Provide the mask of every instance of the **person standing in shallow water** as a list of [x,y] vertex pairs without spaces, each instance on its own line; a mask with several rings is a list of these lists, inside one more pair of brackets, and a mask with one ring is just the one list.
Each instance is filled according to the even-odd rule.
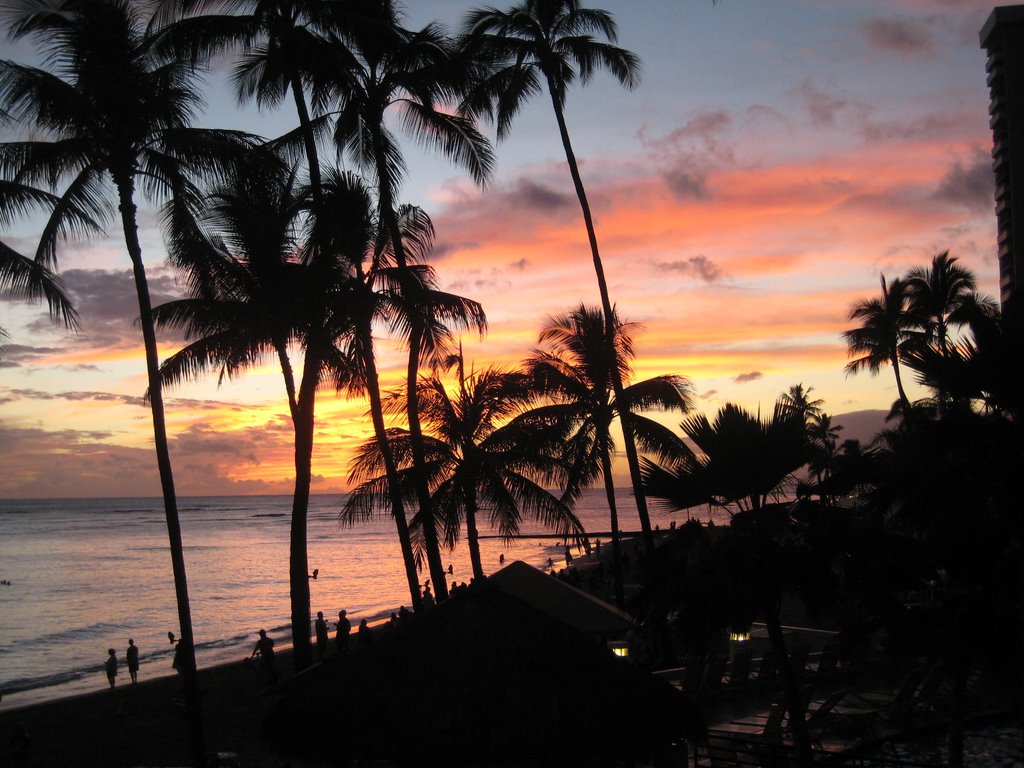
[[127,666],[131,679],[132,684],[137,683],[139,664],[139,652],[138,648],[134,643],[134,639],[129,639],[129,645],[126,651],[126,658]]
[[108,651],[108,656],[104,665],[107,678],[111,689],[115,688],[115,683],[117,672],[117,661],[115,649],[111,648]]
[[315,625],[316,647],[318,660],[323,660],[327,654],[329,639],[328,626],[322,611],[318,611]]

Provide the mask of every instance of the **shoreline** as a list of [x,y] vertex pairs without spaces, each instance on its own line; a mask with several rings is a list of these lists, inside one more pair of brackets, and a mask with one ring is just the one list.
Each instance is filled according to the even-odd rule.
[[[27,728],[32,744],[30,766],[88,766],[189,765],[186,743],[186,728],[181,701],[181,687],[177,675],[158,676],[131,685],[126,671],[118,675],[119,684],[113,689],[102,689],[0,711],[0,764],[11,764],[10,738],[19,722]],[[203,712],[207,754],[236,753],[240,764],[254,768],[282,765],[257,736],[267,710],[274,701],[257,673],[240,660],[199,669],[198,677],[203,696]],[[292,677],[291,651],[283,649],[276,654],[276,663],[283,682]]]

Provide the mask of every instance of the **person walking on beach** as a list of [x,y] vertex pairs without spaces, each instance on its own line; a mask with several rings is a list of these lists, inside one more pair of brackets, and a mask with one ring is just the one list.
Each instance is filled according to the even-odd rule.
[[134,643],[134,639],[129,639],[129,645],[126,651],[126,658],[127,666],[131,679],[132,684],[137,683],[139,664],[139,649]]
[[341,654],[347,652],[349,645],[349,639],[351,631],[351,622],[347,617],[347,611],[341,609],[336,627],[336,644],[338,653]]
[[111,689],[115,688],[115,681],[117,673],[117,666],[118,664],[115,649],[111,648],[108,651],[108,656],[104,665],[107,678]]
[[267,680],[271,687],[277,686],[277,672],[274,657],[274,641],[269,637],[264,629],[259,629],[259,639],[256,643],[252,654],[250,658],[258,658]]
[[327,622],[322,611],[318,611],[315,625],[316,647],[318,660],[322,660],[326,657],[329,640],[329,635]]

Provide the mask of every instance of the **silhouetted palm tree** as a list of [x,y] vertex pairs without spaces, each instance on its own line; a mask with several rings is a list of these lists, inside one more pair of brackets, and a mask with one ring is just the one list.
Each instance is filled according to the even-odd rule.
[[178,20],[163,31],[159,44],[173,56],[188,56],[194,61],[204,61],[227,51],[238,51],[232,77],[240,103],[255,99],[260,108],[278,106],[290,93],[299,123],[298,130],[274,141],[279,146],[299,142],[305,155],[311,193],[315,201],[320,201],[321,177],[317,138],[326,130],[327,116],[333,97],[332,85],[347,62],[347,50],[337,44],[337,38],[358,14],[349,3],[340,3],[335,0],[172,0],[165,4],[168,15]]
[[801,383],[792,386],[778,398],[784,405],[797,411],[810,423],[817,417],[822,414],[821,406],[825,404],[823,399],[812,399],[810,394],[814,388],[810,387],[805,388]]
[[[501,425],[523,409],[535,397],[524,374],[492,368],[466,374],[460,353],[457,357],[458,385],[453,395],[442,379],[436,375],[420,380],[420,406],[425,427],[426,469],[435,514],[444,522],[446,543],[454,548],[464,523],[474,579],[484,577],[477,527],[480,513],[486,513],[492,526],[508,541],[517,536],[524,513],[567,538],[583,535],[583,529],[568,505],[543,487],[564,478],[564,469],[559,459],[531,438],[531,431],[515,420]],[[352,493],[346,507],[350,516],[358,517],[379,501],[382,485],[380,476],[381,458],[376,445],[366,445],[354,461],[352,478],[361,484]],[[396,431],[393,435],[397,452],[406,456],[406,487],[412,479],[411,447],[408,433]]]
[[[282,370],[294,432],[296,470],[291,519],[289,569],[294,665],[301,670],[313,662],[309,638],[309,601],[307,529],[317,391],[326,381],[353,374],[349,351],[354,330],[348,304],[352,272],[345,255],[326,253],[339,240],[329,241],[317,228],[309,189],[297,186],[296,174],[265,149],[257,151],[203,201],[201,215],[193,216],[179,206],[172,220],[170,255],[173,263],[186,274],[192,296],[156,308],[157,323],[184,331],[189,344],[162,364],[162,375],[169,385],[218,367],[222,378],[231,378],[271,354],[277,357]],[[331,225],[338,229],[359,228],[358,213],[336,203],[329,209]],[[301,350],[302,368],[298,378],[293,368],[292,354]]]
[[[464,25],[467,56],[482,62],[489,71],[464,104],[474,114],[488,115],[495,120],[499,140],[507,134],[514,118],[526,101],[546,87],[551,100],[561,140],[584,220],[598,284],[601,306],[606,320],[605,343],[609,354],[615,354],[616,330],[612,321],[614,315],[589,202],[572,145],[564,114],[567,92],[577,79],[585,85],[598,69],[609,70],[625,88],[632,88],[639,82],[640,64],[635,54],[612,44],[617,37],[616,25],[610,14],[604,10],[583,8],[576,0],[524,0],[506,11],[488,7],[470,12]],[[647,554],[653,550],[653,535],[646,503],[643,495],[639,461],[629,411],[625,408],[622,412],[625,451]],[[613,369],[611,383],[616,399],[625,404],[623,382]],[[595,32],[611,42],[602,42],[594,37]]]
[[888,364],[892,365],[897,386],[900,404],[904,413],[908,413],[911,406],[903,386],[899,364],[904,351],[914,339],[915,320],[907,311],[909,296],[906,282],[896,277],[889,285],[883,275],[881,279],[881,298],[863,299],[856,302],[850,312],[850,319],[861,321],[861,325],[842,334],[847,343],[850,355],[860,355],[847,363],[845,369],[848,375],[866,369],[876,376],[882,365]]
[[[335,123],[334,143],[375,180],[381,226],[390,239],[398,267],[405,268],[409,262],[399,229],[395,200],[406,169],[398,140],[388,124],[388,116],[395,113],[400,126],[417,140],[468,170],[476,183],[483,184],[492,172],[493,158],[491,147],[470,119],[446,108],[460,99],[466,76],[465,67],[457,60],[442,29],[434,23],[415,31],[402,28],[399,15],[391,0],[375,4],[377,10],[344,38],[344,46],[350,55],[346,68],[337,73],[336,96],[340,104]],[[431,335],[430,302],[425,296],[418,311],[411,308],[417,300],[414,280],[403,290],[409,306],[409,360],[406,391],[408,398],[406,406],[415,466],[422,466],[424,460],[417,394],[416,378],[423,359],[422,348]],[[417,493],[432,578],[442,591],[445,587],[439,550],[432,537],[430,494],[424,478],[417,479]]]
[[[383,321],[393,333],[406,338],[412,325],[427,329],[422,335],[437,353],[446,348],[450,337],[450,326],[484,326],[485,319],[482,307],[472,300],[438,290],[433,269],[424,262],[434,242],[434,229],[429,217],[419,208],[404,205],[398,212],[399,227],[407,261],[404,267],[396,265],[395,246],[381,229],[367,198],[366,204],[360,206],[368,220],[372,220],[378,239],[375,247],[368,241],[364,249],[366,264],[354,263],[358,281],[356,305],[357,343],[363,370],[363,383],[369,396],[377,449],[386,488],[382,490],[381,499],[386,498],[398,529],[414,608],[419,609],[421,602],[413,546],[405,515],[399,461],[384,421],[385,405],[381,397],[373,347],[373,323]],[[443,600],[448,594],[442,567],[435,518],[429,514],[424,516],[431,527],[419,526],[429,562],[438,564],[430,569],[436,596]],[[360,511],[365,516],[373,513],[370,507]],[[343,513],[343,519],[355,519]],[[410,291],[415,299],[407,299]]]
[[[44,250],[33,259],[22,255],[0,240],[0,290],[7,291],[13,298],[33,301],[46,300],[51,319],[62,321],[67,329],[78,329],[77,313],[66,293],[61,280],[51,268],[55,254]],[[13,181],[0,180],[0,227],[10,228],[19,215],[35,208],[45,208],[56,203],[58,198],[47,193]],[[95,231],[100,229],[90,217],[86,216],[80,220],[79,225]],[[0,326],[0,343],[9,337]]]
[[675,509],[686,509],[702,504],[729,509],[733,519],[729,531],[706,552],[701,563],[693,568],[691,599],[706,601],[711,614],[718,613],[720,625],[749,625],[758,615],[763,616],[784,683],[785,698],[800,766],[812,764],[809,741],[796,671],[790,666],[780,618],[783,592],[794,589],[813,607],[823,598],[823,588],[830,580],[828,567],[802,542],[789,504],[777,503],[793,485],[792,475],[808,461],[807,427],[803,415],[780,398],[770,418],[764,420],[730,403],[721,409],[712,423],[703,414],[690,416],[681,423],[681,430],[698,447],[667,467],[648,461],[644,462],[645,491]]
[[928,342],[933,344],[941,352],[948,351],[950,326],[960,326],[966,323],[978,307],[994,311],[996,306],[991,299],[977,295],[975,277],[971,271],[957,265],[958,258],[950,257],[947,250],[933,257],[930,268],[914,268],[908,271],[905,281],[909,302],[908,310],[919,322]]
[[977,403],[990,413],[1009,415],[1017,424],[1024,413],[1024,397],[1019,381],[1019,372],[1024,364],[1024,325],[1014,312],[1008,310],[996,316],[986,311],[974,312],[969,320],[969,334],[954,344],[947,344],[944,352],[929,346],[906,352],[906,365],[914,371],[920,384],[938,392],[943,392],[955,403],[968,408]]
[[831,415],[820,413],[809,420],[807,430],[811,453],[810,460],[811,469],[815,474],[816,478],[819,483],[826,478],[837,455],[838,438],[843,426],[833,424]]
[[37,251],[53,255],[59,238],[76,231],[66,223],[80,221],[82,213],[98,222],[110,219],[114,198],[133,269],[145,350],[156,452],[168,530],[180,625],[186,706],[189,714],[190,750],[194,764],[204,765],[202,724],[195,675],[194,642],[180,529],[165,424],[157,345],[137,220],[137,188],[158,199],[172,190],[187,197],[189,177],[214,176],[227,152],[226,134],[188,128],[201,99],[192,82],[193,70],[185,63],[158,59],[137,7],[126,0],[94,0],[90,2],[28,0],[5,4],[3,13],[12,38],[34,37],[47,55],[48,71],[0,61],[0,100],[11,117],[51,139],[0,144],[0,174],[26,184],[60,192]]
[[673,463],[663,466],[648,460],[644,462],[645,493],[663,500],[673,508],[685,509],[704,504],[729,511],[758,510],[773,500],[777,501],[791,488],[792,474],[805,464],[809,457],[806,425],[802,416],[779,400],[770,418],[763,419],[730,402],[722,407],[712,422],[703,414],[694,414],[681,421],[680,430],[697,446],[697,452],[682,443],[682,456]]
[[665,375],[635,383],[623,389],[621,397],[614,395],[613,379],[629,382],[631,375],[630,362],[635,355],[633,336],[639,326],[613,319],[615,331],[615,352],[610,353],[605,342],[606,321],[600,309],[581,305],[569,313],[550,317],[541,330],[538,341],[541,345],[525,363],[540,393],[550,400],[550,404],[533,409],[529,417],[537,423],[560,425],[567,437],[565,452],[571,471],[565,494],[571,499],[583,488],[602,478],[609,506],[617,603],[623,602],[619,521],[612,469],[615,446],[611,431],[612,424],[628,408],[632,414],[630,427],[634,437],[644,450],[663,458],[673,456],[679,449],[679,442],[669,429],[655,421],[631,412],[654,408],[685,412],[692,407],[692,390],[688,380],[678,375]]

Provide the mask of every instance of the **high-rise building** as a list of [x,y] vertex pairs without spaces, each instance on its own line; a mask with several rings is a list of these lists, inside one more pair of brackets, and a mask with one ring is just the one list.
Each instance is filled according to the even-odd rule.
[[1004,306],[1016,293],[1016,303],[1024,299],[1024,5],[995,7],[980,32],[981,47],[988,51],[987,69],[990,92],[990,124],[993,134],[993,168],[995,176],[995,203],[997,216],[1000,299]]

